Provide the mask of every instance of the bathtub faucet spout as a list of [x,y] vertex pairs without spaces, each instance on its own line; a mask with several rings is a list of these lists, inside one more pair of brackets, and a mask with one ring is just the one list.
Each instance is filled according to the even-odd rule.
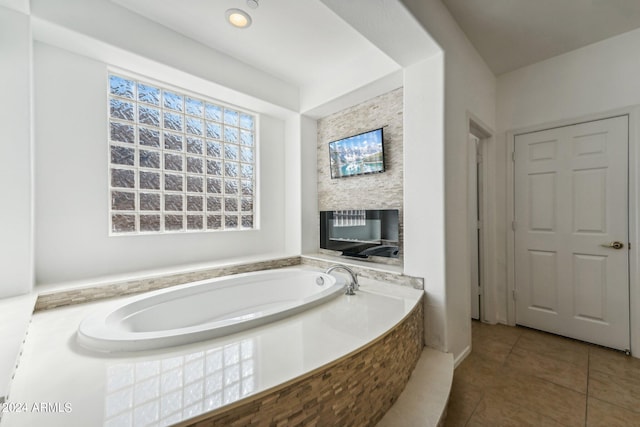
[[325,274],[330,274],[333,270],[341,269],[347,272],[350,276],[351,280],[349,284],[347,285],[347,289],[345,293],[347,295],[355,295],[354,291],[359,289],[359,285],[357,277],[357,273],[356,273],[350,268],[343,265],[337,264],[331,266],[326,270]]

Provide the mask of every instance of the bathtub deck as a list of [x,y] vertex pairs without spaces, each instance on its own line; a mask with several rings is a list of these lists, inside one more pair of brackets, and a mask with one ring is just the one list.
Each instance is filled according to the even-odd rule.
[[29,325],[34,308],[36,299],[36,294],[29,294],[0,300],[0,403],[8,401],[10,384],[16,368]]
[[[0,426],[25,427],[44,425],[51,427],[84,427],[88,425],[172,425],[279,385],[340,359],[383,335],[407,316],[421,299],[424,291],[363,279],[360,293],[353,297],[340,296],[322,305],[283,320],[229,336],[178,347],[123,354],[99,355],[79,348],[75,341],[75,332],[80,321],[91,311],[108,304],[118,304],[118,300],[106,301],[66,307],[34,314],[20,362],[11,387],[11,401],[28,403],[29,411],[4,414]],[[40,401],[50,404],[48,413],[34,411],[31,405]]]

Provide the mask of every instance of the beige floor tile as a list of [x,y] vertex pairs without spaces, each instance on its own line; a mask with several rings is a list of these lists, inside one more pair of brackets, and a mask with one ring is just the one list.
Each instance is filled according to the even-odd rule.
[[478,338],[474,337],[472,340],[472,352],[475,354],[494,361],[503,364],[513,348],[513,345],[505,342],[484,337],[482,338]]
[[484,324],[481,322],[476,320],[472,320],[471,322],[472,334],[473,335],[477,334],[480,328],[484,327]]
[[640,359],[635,358],[618,351],[592,346],[590,349],[590,355],[589,364],[590,370],[594,370],[621,377],[628,378],[632,378],[640,383]]
[[501,368],[501,364],[495,361],[483,357],[472,352],[455,370],[454,375],[454,379],[459,380],[483,389],[494,386],[496,382],[496,371]]
[[589,348],[592,347],[588,344],[547,333],[533,330],[525,330],[516,344],[515,348],[533,352],[549,357],[574,364],[581,368],[587,368],[589,360]]
[[523,332],[523,328],[508,326],[500,324],[492,325],[487,324],[476,321],[472,321],[472,338],[491,339],[505,343],[510,345],[514,345]]
[[447,426],[540,426],[551,425],[602,427],[640,427],[640,360],[626,356],[622,353],[573,340],[525,328],[483,324],[476,321],[472,323],[473,352],[455,371]]
[[508,368],[520,370],[528,374],[574,390],[581,393],[586,393],[587,389],[587,377],[588,371],[586,366],[580,367],[571,363],[560,360],[537,353],[520,349],[515,347],[507,359],[505,366]]
[[587,418],[587,427],[621,427],[640,426],[640,413],[631,411],[591,397],[588,398]]
[[526,408],[531,411],[540,413],[566,426],[584,426],[586,405],[586,395],[525,373],[521,371],[504,367],[496,373],[499,379],[493,389],[488,391],[491,395],[503,400]]
[[640,409],[640,382],[631,377],[620,377],[595,370],[592,370],[589,376],[589,396],[604,401],[632,410],[637,411]]
[[489,395],[484,397],[478,405],[467,425],[468,427],[483,426],[491,427],[510,426],[533,426],[537,427],[542,426],[561,427],[561,424],[544,415],[515,404],[505,401],[494,396]]
[[483,396],[483,391],[479,388],[463,381],[461,381],[454,376],[454,379],[447,412],[447,416],[445,424],[446,427],[460,427],[465,426]]

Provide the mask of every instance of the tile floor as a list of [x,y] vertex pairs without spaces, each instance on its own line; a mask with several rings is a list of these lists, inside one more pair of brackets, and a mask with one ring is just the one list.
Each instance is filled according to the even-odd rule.
[[640,426],[640,359],[629,357],[619,352],[526,328],[484,324],[473,321],[472,331],[473,351],[455,370],[446,426],[583,426],[624,427]]

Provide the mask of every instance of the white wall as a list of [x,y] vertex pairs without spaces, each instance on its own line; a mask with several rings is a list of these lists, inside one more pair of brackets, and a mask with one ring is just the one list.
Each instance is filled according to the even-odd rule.
[[30,7],[29,0],[0,0],[0,7],[5,7],[25,14],[29,14]]
[[[363,70],[358,58],[353,59],[350,72],[345,73],[343,69],[331,76],[327,76],[325,84],[319,85],[312,91],[303,91],[302,111],[306,112],[318,106],[310,101],[329,103],[339,96],[350,94],[354,89],[386,79],[395,72],[401,72],[403,68],[438,54],[440,49],[430,36],[419,25],[399,0],[389,1],[352,0],[320,0],[357,31],[372,43],[371,49],[377,49],[386,54],[394,62],[382,61],[369,69]],[[385,89],[360,99],[362,102],[397,88],[401,84],[393,83]],[[325,111],[320,118],[360,103],[354,102],[341,108]]]
[[[52,283],[90,278],[104,275],[216,260],[241,256],[285,252],[285,124],[283,120],[261,115],[260,142],[260,230],[236,232],[192,233],[165,235],[108,237],[108,216],[107,67],[104,63],[42,43],[36,43],[34,57],[35,91],[36,233],[36,279],[38,283]],[[215,93],[205,93],[210,96],[215,98]]]
[[405,68],[404,73],[404,109],[403,113],[404,151],[403,163],[404,175],[404,274],[425,278],[425,341],[428,346],[446,351],[448,339],[446,312],[445,233],[444,203],[445,197],[444,166],[444,110],[444,84],[443,53]]
[[[435,0],[401,0],[408,8],[444,51],[445,152],[446,236],[446,279],[445,298],[446,334],[445,347],[458,360],[469,348],[471,341],[469,292],[470,268],[470,254],[468,241],[470,234],[467,219],[468,204],[467,159],[468,144],[467,139],[469,114],[478,118],[492,130],[495,126],[495,101],[496,79],[485,63],[467,39],[442,3]],[[422,242],[430,246],[432,242]],[[486,167],[491,170],[492,164]]]
[[[497,199],[498,224],[504,224],[499,230],[498,241],[504,243],[497,247],[499,260],[498,295],[502,297],[500,304],[500,321],[506,321],[507,291],[506,263],[507,213],[506,199],[507,131],[598,114],[625,107],[640,104],[640,57],[636,53],[640,44],[640,30],[635,30],[616,37],[546,60],[500,76],[497,85],[498,149],[496,155],[498,169],[496,182],[500,184]],[[632,302],[637,301],[631,312],[637,316],[640,312],[640,277],[631,277]],[[633,326],[639,323],[636,317],[632,324],[632,341],[640,347],[640,328]],[[632,218],[632,223],[638,230],[638,218]],[[637,158],[631,158],[637,170],[638,164]],[[640,235],[631,237],[637,243]],[[631,144],[637,146],[637,142],[632,139]],[[632,182],[632,188],[638,185]]]
[[601,112],[640,103],[640,58],[636,53],[640,40],[640,29],[621,35],[502,75],[498,79],[497,94],[497,113],[499,130],[503,131]]
[[296,111],[299,105],[299,90],[295,87],[229,56],[208,47],[130,11],[108,0],[31,0],[31,13],[35,17],[160,63],[167,64],[177,69],[272,103]]
[[23,13],[0,6],[0,81],[2,81],[2,99],[0,103],[0,114],[2,126],[0,126],[0,181],[2,185],[2,193],[0,205],[0,223],[2,227],[0,231],[0,298],[29,292],[33,285],[32,203],[31,130],[31,101],[32,69],[31,36],[29,17]]
[[[302,238],[302,212],[301,208],[302,198],[301,137],[302,128],[300,114],[293,119],[286,121],[284,138],[281,138],[284,144],[284,149],[280,161],[279,166],[286,177],[280,185],[280,187],[270,189],[273,195],[277,190],[283,197],[283,203],[282,220],[284,225],[281,230],[284,235],[285,249],[287,253],[298,255],[301,253]],[[261,177],[264,171],[261,170]],[[269,165],[270,168],[274,165]]]

